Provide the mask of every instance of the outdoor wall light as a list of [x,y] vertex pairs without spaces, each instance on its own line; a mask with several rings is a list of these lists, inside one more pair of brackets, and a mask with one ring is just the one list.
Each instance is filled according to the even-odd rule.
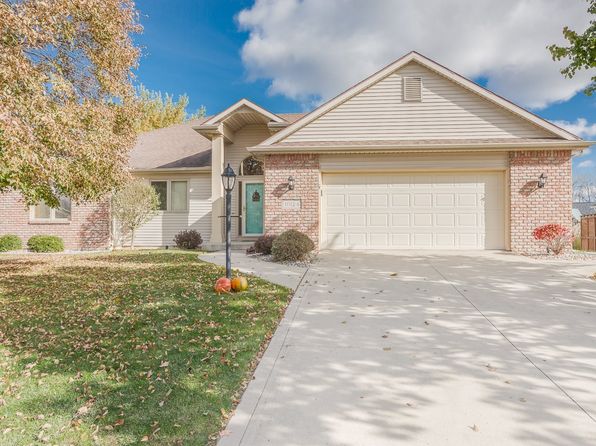
[[544,188],[546,182],[547,176],[543,173],[542,172],[538,179],[538,182],[537,187],[540,188]]
[[288,190],[294,190],[295,185],[295,181],[293,176],[290,176],[288,179]]

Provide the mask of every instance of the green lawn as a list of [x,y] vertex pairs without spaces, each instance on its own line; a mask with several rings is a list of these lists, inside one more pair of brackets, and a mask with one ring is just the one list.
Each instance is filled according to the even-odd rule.
[[99,445],[144,444],[175,445],[203,445],[214,441],[255,363],[255,358],[276,326],[289,299],[290,290],[250,277],[250,288],[247,292],[217,296],[213,291],[214,280],[224,274],[221,268],[199,261],[196,254],[177,251],[137,251],[105,254],[45,256],[0,256],[0,445],[48,444]]

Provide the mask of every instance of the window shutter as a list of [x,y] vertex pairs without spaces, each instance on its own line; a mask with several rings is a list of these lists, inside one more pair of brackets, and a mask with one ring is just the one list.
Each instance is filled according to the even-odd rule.
[[403,97],[405,102],[422,102],[422,79],[419,77],[403,77]]

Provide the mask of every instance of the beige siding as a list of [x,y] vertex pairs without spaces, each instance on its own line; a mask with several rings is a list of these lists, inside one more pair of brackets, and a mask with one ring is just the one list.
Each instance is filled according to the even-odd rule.
[[370,171],[402,171],[431,170],[445,170],[449,169],[458,170],[506,170],[508,163],[508,154],[504,152],[493,152],[489,153],[460,153],[442,154],[438,153],[418,154],[392,154],[364,155],[360,154],[320,155],[320,170],[325,172],[341,171],[345,172]]
[[[390,140],[394,139],[407,140],[448,138],[453,139],[476,138],[553,137],[551,133],[510,112],[415,62],[411,62],[382,80],[348,100],[286,138],[288,142],[366,140]],[[403,76],[422,77],[422,102],[404,102],[402,95]]]
[[[246,148],[258,144],[270,136],[270,133],[266,125],[248,125],[238,130],[234,136],[234,143],[225,146],[224,152],[225,166],[229,163],[237,174],[240,175],[240,165],[243,160],[250,155]],[[241,211],[239,208],[239,199],[241,191],[240,184],[243,178],[239,176],[237,185],[232,194],[232,215],[238,215]],[[233,239],[237,239],[240,233],[239,228],[240,218],[232,218],[232,235]],[[254,176],[249,178],[256,179]]]
[[179,231],[187,229],[193,229],[199,231],[205,243],[209,241],[211,229],[211,186],[210,173],[203,174],[164,174],[142,175],[145,180],[187,180],[189,184],[188,197],[188,212],[160,212],[141,228],[138,230],[135,241],[135,245],[151,247],[169,245],[173,245],[173,238]]

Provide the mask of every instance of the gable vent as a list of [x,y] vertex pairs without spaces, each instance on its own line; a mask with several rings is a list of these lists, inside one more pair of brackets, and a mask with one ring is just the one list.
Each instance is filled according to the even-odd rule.
[[419,77],[403,77],[403,95],[404,101],[409,102],[422,102],[422,79]]

